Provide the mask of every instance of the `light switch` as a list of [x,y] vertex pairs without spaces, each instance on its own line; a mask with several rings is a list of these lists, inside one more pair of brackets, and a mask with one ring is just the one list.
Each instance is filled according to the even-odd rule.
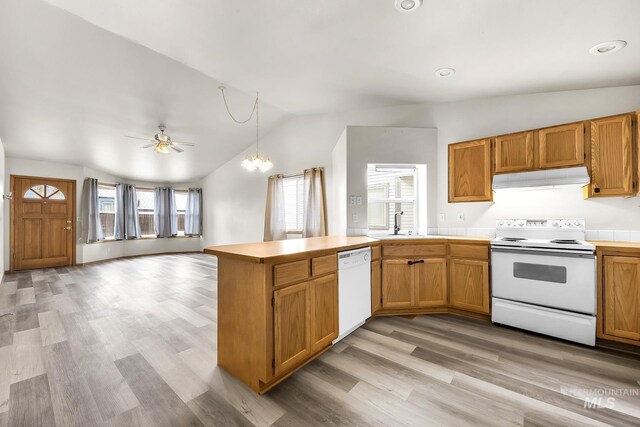
[[462,222],[463,220],[464,222],[464,214],[462,213],[457,213],[457,220]]
[[440,221],[443,222],[446,220],[446,214],[444,213],[440,213],[439,216]]
[[352,195],[350,197],[350,205],[355,205],[356,203],[356,196]]
[[363,201],[362,196],[357,196],[356,200],[356,204],[361,206]]

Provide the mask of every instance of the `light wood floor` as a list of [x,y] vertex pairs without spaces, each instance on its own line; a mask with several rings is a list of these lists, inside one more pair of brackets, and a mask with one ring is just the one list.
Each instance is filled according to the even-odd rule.
[[[175,255],[119,260],[75,268],[63,268],[7,274],[0,288],[0,313],[15,313],[0,319],[0,426],[199,425],[269,425],[290,426],[323,425],[371,426],[486,425],[640,425],[640,384],[640,361],[637,357],[584,347],[450,315],[376,318],[261,398],[216,367],[216,309],[215,258],[204,255]],[[613,408],[584,408],[584,397],[605,391],[618,393]]]

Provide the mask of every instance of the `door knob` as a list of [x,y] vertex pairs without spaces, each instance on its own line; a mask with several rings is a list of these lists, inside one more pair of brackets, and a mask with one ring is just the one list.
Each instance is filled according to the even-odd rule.
[[67,224],[71,224],[72,222],[72,220],[67,220],[66,222]]
[[73,229],[69,226],[67,227],[62,228],[65,230],[69,230]]

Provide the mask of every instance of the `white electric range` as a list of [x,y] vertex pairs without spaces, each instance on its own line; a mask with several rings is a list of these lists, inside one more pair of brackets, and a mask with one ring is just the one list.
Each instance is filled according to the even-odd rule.
[[496,238],[491,241],[492,279],[492,322],[508,325],[589,345],[595,345],[596,321],[596,273],[595,246],[585,241],[585,219],[501,219],[496,221]]

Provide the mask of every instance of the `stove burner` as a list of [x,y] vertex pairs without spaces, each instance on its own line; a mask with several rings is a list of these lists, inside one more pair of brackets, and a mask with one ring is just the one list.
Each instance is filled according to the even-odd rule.
[[551,240],[550,243],[559,244],[581,244],[576,240],[562,239],[558,239],[556,240]]
[[506,237],[502,237],[501,240],[507,242],[519,242],[527,240],[526,238],[507,237]]

